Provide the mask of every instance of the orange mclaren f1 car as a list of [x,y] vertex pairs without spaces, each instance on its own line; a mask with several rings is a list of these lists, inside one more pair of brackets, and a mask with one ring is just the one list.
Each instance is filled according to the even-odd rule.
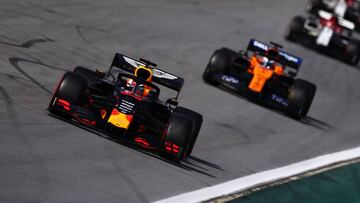
[[245,51],[236,52],[227,48],[221,48],[213,53],[203,75],[204,81],[215,86],[222,85],[250,98],[284,111],[292,117],[299,119],[307,115],[313,100],[316,90],[316,86],[310,82],[300,79],[294,79],[303,60],[282,50],[282,46],[272,42],[271,45],[252,39],[251,39]]
[[[107,72],[93,71],[83,67],[76,67],[73,72],[66,72],[63,76],[52,98],[48,109],[50,113],[57,116],[96,130],[103,132],[113,137],[125,140],[147,149],[155,150],[167,158],[178,161],[190,155],[200,130],[202,123],[202,116],[194,111],[178,106],[177,98],[184,82],[184,79],[164,71],[156,68],[156,64],[144,59],[136,60],[120,54],[116,54],[110,68]],[[176,96],[163,101],[159,100],[160,89],[156,84],[169,88],[177,92]]]

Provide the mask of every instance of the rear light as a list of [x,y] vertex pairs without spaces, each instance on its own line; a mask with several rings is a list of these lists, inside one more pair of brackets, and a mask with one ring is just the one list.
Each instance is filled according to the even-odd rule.
[[58,99],[57,101],[56,99],[56,104],[63,107],[65,110],[70,111],[71,107],[70,109],[70,103],[67,101],[62,99]]
[[134,139],[135,142],[140,145],[146,148],[151,148],[151,146],[147,140],[143,138],[139,137],[138,137]]
[[181,148],[177,145],[168,141],[166,141],[165,144],[165,150],[172,153],[179,153],[180,149]]
[[95,126],[96,125],[96,121],[92,121],[88,119],[84,118],[82,118],[78,120],[80,121],[80,122],[86,125],[88,125]]

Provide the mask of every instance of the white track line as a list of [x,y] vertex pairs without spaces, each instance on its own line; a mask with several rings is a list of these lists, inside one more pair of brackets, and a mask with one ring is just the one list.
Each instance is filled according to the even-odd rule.
[[194,191],[182,194],[158,201],[154,203],[185,203],[200,202],[212,199],[221,196],[228,195],[247,190],[248,189],[265,184],[270,183],[283,179],[301,174],[324,167],[330,165],[346,161],[355,159],[360,157],[360,147],[356,148],[339,152],[325,155],[279,168],[266,171],[243,177],[219,184]]

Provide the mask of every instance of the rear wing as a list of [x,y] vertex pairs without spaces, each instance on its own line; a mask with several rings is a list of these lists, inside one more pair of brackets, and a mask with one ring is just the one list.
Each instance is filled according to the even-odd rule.
[[[154,67],[149,67],[152,71],[153,75],[153,82],[157,83],[171,89],[179,92],[181,89],[183,85],[184,81],[184,79],[164,71]],[[110,68],[109,73],[112,73],[114,68],[118,68],[125,71],[132,73],[134,73],[137,67],[142,66],[146,67],[146,64],[140,61],[118,53],[116,53],[113,60]]]
[[[288,66],[298,71],[302,62],[302,60],[301,58],[288,53],[284,51],[280,50],[279,53],[280,56],[279,57],[278,62],[282,63],[283,65]],[[268,50],[271,48],[273,48],[273,46],[267,44],[256,40],[255,39],[251,39],[248,45],[247,50],[248,51],[257,52],[265,55],[267,50]]]

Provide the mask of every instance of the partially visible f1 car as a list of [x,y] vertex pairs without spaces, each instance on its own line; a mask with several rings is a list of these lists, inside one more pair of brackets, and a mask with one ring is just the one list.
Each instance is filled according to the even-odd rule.
[[306,11],[309,13],[317,15],[320,10],[323,10],[338,16],[339,17],[343,18],[352,22],[355,24],[355,30],[360,31],[360,1],[358,0],[310,0],[306,6]]
[[285,112],[296,119],[300,119],[306,116],[310,108],[316,91],[316,87],[313,83],[300,79],[294,79],[303,60],[280,49],[283,47],[277,43],[266,44],[257,40],[251,39],[245,51],[236,52],[227,48],[222,48],[215,51],[211,57],[209,62],[203,74],[204,81],[213,85],[221,85],[231,89],[243,95],[269,105]]
[[286,40],[287,39],[294,42],[298,42],[304,45],[338,58],[352,65],[357,65],[359,61],[360,57],[359,53],[360,49],[360,42],[353,37],[354,24],[351,22],[327,12],[320,10],[318,16],[310,16],[306,18],[299,16],[294,17],[288,26],[285,33]]
[[[116,54],[108,72],[93,71],[83,67],[76,67],[73,72],[66,72],[63,76],[52,98],[48,109],[50,113],[58,116],[64,119],[70,119],[82,125],[101,131],[117,138],[129,141],[147,149],[156,150],[166,157],[175,160],[180,160],[190,155],[192,151],[201,127],[203,118],[200,114],[186,108],[178,107],[178,95],[184,83],[184,79],[164,71],[156,68],[156,64],[144,59],[136,60],[120,54]],[[159,100],[160,89],[156,83],[171,89],[177,92],[176,96],[165,101]]]

